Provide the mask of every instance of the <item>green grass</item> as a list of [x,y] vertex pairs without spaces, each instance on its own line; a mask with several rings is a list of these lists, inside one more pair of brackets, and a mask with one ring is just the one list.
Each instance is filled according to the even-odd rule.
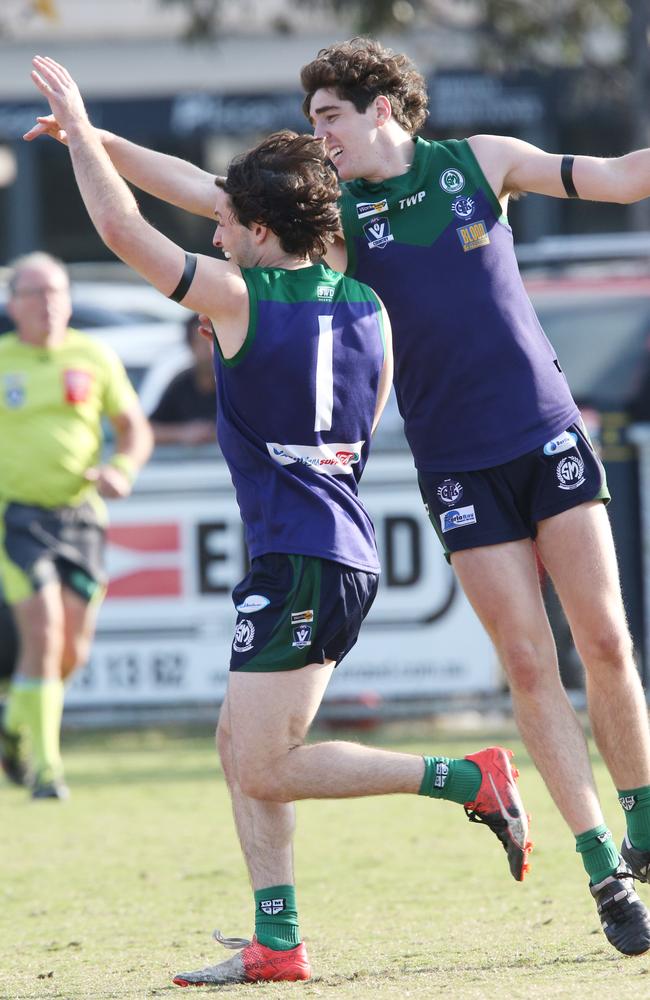
[[[372,742],[407,750],[461,755],[493,742],[505,742],[515,750],[523,796],[533,815],[533,869],[523,886],[508,875],[505,855],[489,831],[467,822],[460,806],[408,796],[299,803],[296,858],[301,925],[316,975],[310,983],[231,987],[222,991],[262,996],[367,1000],[414,998],[535,998],[644,997],[650,987],[650,958],[623,959],[604,940],[574,844],[513,732],[456,732],[421,723],[377,730]],[[64,755],[73,796],[69,803],[31,802],[22,790],[1,786],[0,997],[4,1000],[135,1000],[208,995],[208,988],[181,992],[170,983],[171,974],[229,957],[209,937],[215,926],[228,935],[249,935],[252,930],[252,901],[233,826],[226,789],[214,756],[211,733],[157,731],[67,735]],[[623,816],[603,769],[594,761],[607,816],[617,839],[623,832]]]

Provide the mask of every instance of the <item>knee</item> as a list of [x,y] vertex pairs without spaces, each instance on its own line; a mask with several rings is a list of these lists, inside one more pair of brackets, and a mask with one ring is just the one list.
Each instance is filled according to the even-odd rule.
[[594,670],[605,669],[609,673],[623,673],[633,661],[633,650],[631,638],[626,626],[618,627],[614,623],[603,622],[580,639],[578,643],[580,652],[587,670]]
[[246,796],[266,802],[283,803],[292,801],[292,797],[289,791],[286,778],[286,753],[272,755],[262,753],[243,753],[239,752],[237,756],[239,786]]
[[511,688],[519,693],[526,694],[534,694],[536,690],[545,680],[544,663],[533,641],[516,641],[507,643],[499,650],[503,666],[506,672]]
[[85,666],[89,658],[90,652],[90,641],[84,638],[77,637],[66,642],[63,649],[61,667],[62,677],[67,678],[75,671],[81,667]]

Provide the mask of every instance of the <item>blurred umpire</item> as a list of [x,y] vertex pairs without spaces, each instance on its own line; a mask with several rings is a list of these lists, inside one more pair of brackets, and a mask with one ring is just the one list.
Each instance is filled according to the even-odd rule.
[[[20,258],[10,267],[8,308],[16,330],[0,338],[0,580],[4,598],[11,607],[19,637],[19,656],[0,724],[0,759],[6,776],[12,783],[28,786],[34,799],[62,799],[67,797],[60,752],[60,734],[65,680],[87,660],[106,579],[103,563],[106,511],[102,498],[128,497],[136,474],[151,452],[151,432],[120,360],[105,345],[68,327],[71,311],[69,280],[63,263],[40,251]],[[115,431],[115,450],[105,464],[101,462],[103,417],[107,417]]]

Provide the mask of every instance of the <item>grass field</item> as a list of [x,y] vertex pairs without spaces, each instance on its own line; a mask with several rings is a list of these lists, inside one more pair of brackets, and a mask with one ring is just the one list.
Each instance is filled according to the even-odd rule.
[[[372,742],[405,750],[459,755],[498,741],[514,747],[522,791],[533,818],[533,869],[523,885],[508,875],[505,854],[488,830],[467,822],[460,806],[412,797],[300,803],[296,855],[301,926],[316,974],[310,983],[231,987],[222,991],[264,996],[367,1000],[414,998],[537,998],[644,997],[650,989],[650,958],[623,959],[605,942],[573,842],[512,730],[459,732],[420,723],[374,731]],[[67,803],[30,801],[21,790],[0,786],[1,873],[0,888],[0,996],[5,1000],[136,1000],[207,995],[215,989],[180,990],[169,982],[174,971],[196,968],[231,955],[209,940],[214,926],[228,935],[251,935],[252,902],[232,823],[226,789],[213,752],[211,733],[204,731],[68,734],[64,748],[73,798]],[[595,765],[608,819],[617,838],[623,833],[623,816],[604,771]]]

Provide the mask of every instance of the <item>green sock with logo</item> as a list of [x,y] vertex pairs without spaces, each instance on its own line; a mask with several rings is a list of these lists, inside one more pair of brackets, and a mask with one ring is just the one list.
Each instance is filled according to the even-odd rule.
[[254,891],[255,905],[255,933],[259,943],[274,950],[289,950],[297,946],[301,941],[298,922],[295,887],[291,885],[278,885]]
[[607,877],[615,873],[619,864],[619,852],[613,841],[612,835],[606,825],[602,824],[594,828],[576,836],[576,852],[581,854],[583,864],[592,884],[596,885]]
[[475,762],[464,759],[455,759],[443,757],[434,757],[424,756],[425,771],[418,794],[426,796],[448,800],[461,804],[474,801],[479,791],[482,779],[480,768]]
[[617,792],[619,800],[625,812],[628,838],[634,848],[641,851],[650,851],[650,786],[644,786],[628,790],[621,790]]

